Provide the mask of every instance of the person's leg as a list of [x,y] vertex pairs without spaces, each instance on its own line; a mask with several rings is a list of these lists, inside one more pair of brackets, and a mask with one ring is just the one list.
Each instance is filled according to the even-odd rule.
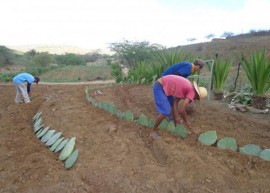
[[16,94],[15,101],[16,103],[20,103],[21,102],[20,98],[21,94],[22,94],[20,89],[19,88],[18,84],[15,84],[16,90]]
[[[171,108],[172,106],[173,108],[174,98],[173,96],[168,96],[168,100],[170,104]],[[167,115],[168,121],[172,121],[173,119],[173,118],[172,111],[168,117]]]
[[153,87],[154,96],[157,110],[159,113],[159,114],[156,119],[153,127],[150,133],[150,137],[157,133],[158,129],[158,127],[164,118],[170,114],[171,110],[170,102],[168,101],[167,96],[166,96],[164,91],[162,85],[157,82],[156,82]]
[[24,102],[27,103],[31,102],[30,101],[29,95],[28,95],[26,86],[23,84],[18,84],[18,87],[22,94],[24,98]]
[[162,114],[160,114],[156,117],[154,125],[150,133],[150,136],[158,132],[158,127],[163,120],[165,117],[166,119],[166,116]]

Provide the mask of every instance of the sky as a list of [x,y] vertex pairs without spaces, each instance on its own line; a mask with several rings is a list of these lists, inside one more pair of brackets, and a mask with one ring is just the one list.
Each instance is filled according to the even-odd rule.
[[34,45],[66,45],[89,49],[106,49],[112,43],[127,40],[135,42],[147,41],[152,44],[156,43],[168,47],[173,47],[192,43],[187,39],[193,38],[197,39],[193,43],[208,41],[205,37],[210,34],[214,34],[218,38],[225,32],[231,32],[235,34],[247,33],[251,30],[270,30],[270,0],[42,0],[7,0],[1,2],[0,21],[1,25],[0,32],[0,45],[9,46]]

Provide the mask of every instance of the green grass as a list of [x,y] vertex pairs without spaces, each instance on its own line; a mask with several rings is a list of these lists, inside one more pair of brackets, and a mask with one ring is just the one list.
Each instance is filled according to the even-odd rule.
[[81,65],[83,66],[67,66],[61,67],[45,73],[40,76],[41,80],[45,82],[76,82],[91,81],[99,79],[105,80],[113,78],[111,74],[111,70],[109,66],[107,65],[91,66],[87,66]]

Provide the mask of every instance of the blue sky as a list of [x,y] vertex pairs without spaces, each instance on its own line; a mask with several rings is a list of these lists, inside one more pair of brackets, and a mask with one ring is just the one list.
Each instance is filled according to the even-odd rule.
[[237,34],[249,32],[251,29],[258,30],[269,30],[270,19],[270,0],[48,0],[44,1],[30,0],[11,0],[7,1],[1,1],[0,23],[1,21],[0,44],[10,46],[41,44],[62,45],[68,45],[91,49],[103,49],[113,42],[120,42],[124,40],[137,41],[148,41],[151,43],[157,43],[168,47],[189,44],[188,38],[197,38],[193,43],[208,41],[205,36],[211,33],[219,38],[225,31]]

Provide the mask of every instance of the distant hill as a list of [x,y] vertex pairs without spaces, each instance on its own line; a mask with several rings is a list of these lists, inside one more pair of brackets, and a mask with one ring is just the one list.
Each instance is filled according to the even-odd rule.
[[[260,50],[266,47],[267,53],[267,57],[270,57],[270,31],[264,31],[260,32],[250,33],[232,36],[225,38],[215,38],[211,40],[213,41],[208,42],[192,44],[187,45],[183,46],[176,47],[181,49],[184,53],[187,53],[199,58],[206,59],[214,59],[217,53],[219,57],[228,58],[234,58],[237,60],[241,60],[241,54],[242,52],[245,56],[249,56],[251,50]],[[26,45],[24,46],[8,46],[8,48],[21,52],[26,52],[32,49],[34,49],[39,52],[48,52],[52,54],[63,54],[68,53],[81,54],[85,54],[94,52],[98,50],[85,49],[73,46],[59,45]],[[99,50],[101,52],[108,54],[113,54],[106,50]]]
[[51,54],[62,54],[69,53],[80,54],[84,54],[91,53],[96,51],[98,50],[85,49],[73,46],[61,45],[25,45],[21,46],[7,46],[8,48],[22,52],[26,52],[33,49],[37,51],[38,52],[48,52]]
[[187,45],[183,46],[178,46],[178,48],[181,48],[184,53],[187,53],[199,58],[206,59],[216,59],[216,53],[218,57],[227,58],[234,58],[236,62],[240,62],[242,57],[242,53],[248,57],[251,51],[261,50],[265,48],[267,52],[267,58],[270,58],[270,33],[258,34],[257,33],[253,35],[249,34],[228,37],[225,39],[218,38],[214,38],[211,42],[200,43]]

